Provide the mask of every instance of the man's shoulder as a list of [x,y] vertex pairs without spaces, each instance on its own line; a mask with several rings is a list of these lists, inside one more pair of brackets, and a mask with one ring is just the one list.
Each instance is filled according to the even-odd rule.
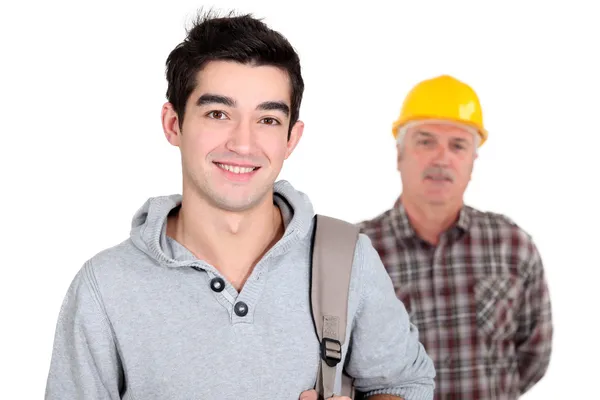
[[145,260],[150,261],[149,257],[134,245],[129,237],[111,246],[100,250],[88,258],[81,267],[81,271],[87,271],[86,275],[92,277],[96,282],[101,284],[112,285],[112,282],[118,282],[145,264]]
[[479,210],[472,207],[468,207],[471,218],[471,234],[485,240],[490,243],[495,243],[504,248],[511,248],[511,254],[515,254],[520,260],[526,264],[539,264],[540,257],[537,246],[531,233],[513,219],[505,214],[497,212]]
[[137,281],[136,276],[142,263],[142,252],[134,246],[130,239],[126,239],[109,247],[103,248],[83,261],[82,265],[78,268],[70,283],[66,298],[73,298],[75,302],[83,302],[80,304],[90,304],[94,302],[105,305],[105,300],[117,297],[131,288],[131,282]]
[[491,211],[486,211],[470,206],[464,206],[469,213],[471,220],[471,225],[475,228],[494,232],[503,230],[516,234],[525,240],[532,240],[532,235],[512,218],[503,213]]
[[389,222],[391,219],[391,214],[393,211],[393,209],[389,209],[369,219],[365,219],[355,224],[360,230],[363,233],[370,236],[375,232],[380,232],[384,230],[392,228]]
[[142,253],[132,242],[130,237],[110,246],[100,250],[89,258],[88,263],[100,267],[117,263],[122,263],[133,258],[139,258]]

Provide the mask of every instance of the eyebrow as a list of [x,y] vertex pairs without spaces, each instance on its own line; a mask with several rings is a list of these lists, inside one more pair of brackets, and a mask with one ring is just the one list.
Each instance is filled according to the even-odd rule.
[[260,104],[257,108],[257,109],[265,111],[279,111],[283,113],[288,117],[290,113],[290,109],[288,105],[283,102],[275,101],[268,101]]
[[[237,102],[233,99],[227,96],[212,94],[202,94],[196,102],[196,106],[202,106],[212,104],[219,104],[224,105],[230,107],[235,107]],[[267,101],[258,105],[257,108],[258,110],[267,111],[279,111],[283,113],[288,117],[290,113],[290,107],[283,102],[279,101]]]
[[415,136],[425,136],[431,138],[435,137],[434,136],[434,135],[430,133],[425,131],[420,130],[416,132],[415,131]]
[[[423,131],[421,130],[416,132],[416,136],[423,136],[431,138],[433,138],[436,136],[426,131]],[[469,142],[467,139],[459,137],[451,137],[451,141],[452,140],[456,142],[460,142],[468,144]]]
[[463,138],[453,137],[452,139],[457,142],[467,143],[468,145],[469,141],[467,139]]
[[232,98],[226,96],[213,94],[202,94],[196,102],[196,106],[201,106],[211,104],[220,104],[225,105],[231,107],[235,107],[236,103]]

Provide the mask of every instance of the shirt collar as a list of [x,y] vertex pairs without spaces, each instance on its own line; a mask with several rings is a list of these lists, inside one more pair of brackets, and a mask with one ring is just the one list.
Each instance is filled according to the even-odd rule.
[[[397,235],[401,238],[413,237],[418,236],[411,224],[406,211],[399,197],[394,204],[391,214],[393,227]],[[464,232],[468,231],[470,227],[472,215],[471,214],[471,209],[464,204],[460,211],[458,220],[454,227]]]

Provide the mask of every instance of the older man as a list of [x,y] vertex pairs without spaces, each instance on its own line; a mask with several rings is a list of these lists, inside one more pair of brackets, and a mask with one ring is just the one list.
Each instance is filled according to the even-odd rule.
[[393,133],[397,143],[397,166],[402,182],[402,193],[393,207],[372,219],[359,224],[375,245],[394,283],[397,295],[404,302],[420,332],[421,341],[437,367],[435,399],[515,399],[527,391],[545,375],[549,364],[553,331],[549,295],[540,254],[530,235],[503,214],[480,211],[464,204],[463,197],[471,176],[478,149],[489,136],[484,127],[479,98],[470,86],[450,76],[444,75],[422,81],[410,91],[403,104],[400,116],[393,126]]

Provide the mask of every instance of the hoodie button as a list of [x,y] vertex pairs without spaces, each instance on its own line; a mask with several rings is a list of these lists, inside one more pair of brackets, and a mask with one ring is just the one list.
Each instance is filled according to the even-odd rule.
[[248,311],[248,307],[245,303],[240,301],[241,302],[236,303],[234,307],[235,314],[241,317],[247,315]]
[[210,282],[211,289],[216,292],[222,292],[225,287],[225,283],[223,279],[219,277],[214,277]]

